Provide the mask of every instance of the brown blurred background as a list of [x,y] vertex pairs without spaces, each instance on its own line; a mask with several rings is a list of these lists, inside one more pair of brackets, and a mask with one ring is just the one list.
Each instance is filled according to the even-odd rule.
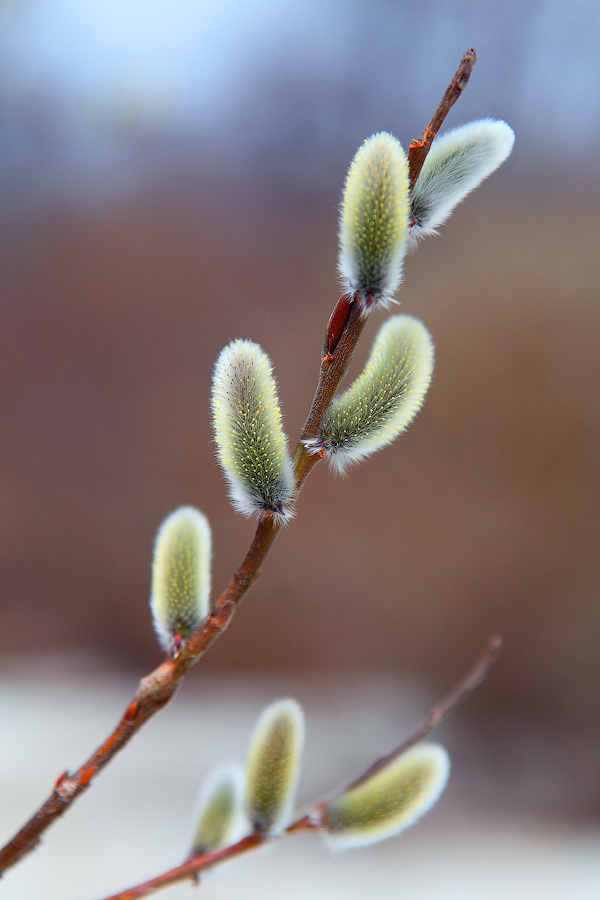
[[[160,661],[148,610],[150,556],[156,527],[174,507],[189,502],[205,510],[214,528],[214,587],[220,591],[246,550],[253,527],[232,512],[214,455],[208,403],[212,365],[223,345],[236,336],[258,341],[274,361],[288,433],[294,443],[308,409],[317,376],[323,330],[339,291],[336,276],[336,208],[347,164],[363,136],[385,127],[407,144],[423,129],[465,49],[474,44],[480,57],[467,92],[449,116],[449,127],[483,114],[507,119],[518,135],[513,156],[406,263],[401,310],[422,317],[437,343],[436,373],[425,407],[405,436],[341,480],[318,465],[302,493],[296,521],[280,535],[261,577],[224,637],[201,663],[207,671],[303,672],[314,678],[399,670],[441,693],[461,674],[491,631],[502,632],[507,646],[493,674],[463,715],[496,748],[527,723],[538,723],[569,760],[567,782],[584,757],[597,771],[600,706],[599,477],[600,289],[599,216],[600,82],[597,57],[600,17],[595,3],[535,4],[524,14],[517,3],[482,5],[485,14],[460,3],[398,4],[256,4],[257,22],[235,5],[179,7],[162,31],[158,3],[141,29],[116,9],[83,13],[39,0],[3,8],[3,194],[0,303],[0,651],[5,672],[23,655],[40,676],[57,653],[108,669],[148,670]],[[600,814],[598,780],[594,789],[573,790],[570,805],[587,814]],[[384,314],[373,314],[354,364],[357,373]]]

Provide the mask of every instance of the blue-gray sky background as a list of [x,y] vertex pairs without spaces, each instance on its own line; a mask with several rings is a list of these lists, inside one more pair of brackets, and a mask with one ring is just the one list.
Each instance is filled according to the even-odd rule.
[[381,129],[393,130],[405,145],[419,133],[464,50],[475,45],[480,57],[474,86],[462,98],[458,121],[488,115],[509,120],[518,134],[515,165],[531,172],[548,165],[568,178],[597,177],[600,138],[600,9],[594,0],[471,3],[428,0],[418,4],[385,0],[286,0],[222,0],[128,0],[5,0],[0,11],[0,146],[2,150],[1,188],[18,204],[45,197],[87,199],[136,187],[184,160],[225,180],[276,174],[303,190],[318,191],[351,155],[366,133]]

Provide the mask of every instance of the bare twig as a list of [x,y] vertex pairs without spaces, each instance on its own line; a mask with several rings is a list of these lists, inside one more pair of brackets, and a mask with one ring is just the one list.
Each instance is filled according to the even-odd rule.
[[[135,695],[115,729],[85,763],[73,774],[66,772],[59,777],[50,796],[26,824],[0,851],[0,874],[20,860],[38,844],[40,837],[55,820],[63,815],[77,797],[89,787],[93,779],[128,742],[147,720],[168,703],[177,690],[184,676],[228,626],[240,602],[256,579],[281,526],[272,517],[259,521],[252,543],[244,559],[215,605],[213,613],[186,642],[178,656],[168,658],[156,669],[140,681]],[[308,453],[301,442],[304,438],[316,436],[321,419],[348,366],[364,325],[357,302],[353,304],[334,351],[322,360],[319,380],[312,406],[295,453],[296,495],[300,490],[304,481],[319,457]]]
[[408,157],[410,190],[414,186],[436,135],[441,127],[448,113],[468,83],[472,70],[477,58],[476,52],[472,47],[464,55],[455,74],[438,106],[430,123],[424,131],[421,139],[413,140],[409,146]]
[[488,640],[471,668],[466,674],[452,689],[449,693],[432,708],[428,716],[396,747],[389,753],[377,760],[343,789],[348,790],[363,783],[406,751],[429,735],[439,724],[459,707],[483,681],[500,653],[503,645],[501,635],[492,635]]
[[[264,833],[253,833],[227,848],[211,853],[197,856],[174,868],[156,877],[104,899],[109,900],[138,900],[168,886],[187,880],[197,882],[201,873],[221,863],[255,850],[264,845],[278,842],[300,831],[318,830],[321,825],[323,813],[327,805],[328,800],[321,800],[309,812],[302,815],[289,825],[281,835],[274,837]],[[489,638],[476,661],[468,672],[416,727],[392,752],[379,759],[340,791],[335,791],[335,796],[362,783],[411,747],[430,734],[444,719],[457,709],[484,680],[502,648],[502,638],[497,634]]]

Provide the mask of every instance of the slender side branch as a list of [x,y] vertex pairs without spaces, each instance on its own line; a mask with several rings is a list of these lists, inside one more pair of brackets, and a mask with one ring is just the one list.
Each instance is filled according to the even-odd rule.
[[[272,836],[263,832],[252,833],[229,847],[212,853],[197,856],[147,881],[106,898],[103,900],[138,900],[168,886],[188,880],[197,882],[202,872],[221,863],[255,850],[264,845],[278,842],[300,831],[317,830],[321,827],[322,813],[327,804],[327,800],[320,800],[310,811],[302,815],[289,825],[280,836]],[[340,791],[336,790],[334,795],[356,787],[428,735],[448,716],[457,709],[484,680],[502,648],[502,638],[497,634],[489,638],[473,666],[448,694],[433,707],[428,716],[419,723],[409,736],[388,754],[378,760]]]
[[[281,526],[271,517],[260,521],[246,556],[216,603],[213,614],[193,633],[177,656],[168,658],[156,669],[140,681],[135,696],[115,729],[85,763],[73,774],[66,772],[59,777],[50,796],[34,815],[0,851],[0,875],[36,847],[41,836],[56,819],[62,816],[76,798],[89,787],[93,779],[128,742],[147,720],[170,701],[187,672],[228,626],[240,602],[256,579]],[[358,303],[353,302],[335,349],[323,359],[316,394],[300,439],[316,435],[323,415],[348,366],[364,324]],[[301,441],[297,445],[295,461],[296,493],[300,490],[306,477],[319,458],[307,453]]]
[[472,70],[477,58],[476,50],[472,47],[464,55],[457,70],[436,110],[431,121],[423,133],[421,139],[416,139],[411,142],[408,153],[409,173],[409,186],[411,190],[416,182],[434,139],[450,110],[468,83]]
[[471,668],[461,680],[453,687],[451,691],[434,706],[427,717],[395,748],[389,753],[377,760],[343,789],[348,790],[361,784],[388,765],[406,751],[429,735],[433,730],[459,706],[466,701],[473,691],[483,682],[502,649],[503,643],[502,637],[496,634],[491,636],[488,640]]

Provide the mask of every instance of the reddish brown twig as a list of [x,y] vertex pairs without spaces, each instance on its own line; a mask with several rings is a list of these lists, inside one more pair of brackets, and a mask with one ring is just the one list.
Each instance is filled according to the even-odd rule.
[[[272,519],[263,519],[259,524],[246,556],[215,605],[214,612],[187,641],[177,658],[169,657],[156,669],[140,681],[135,696],[115,729],[85,763],[73,774],[66,772],[58,779],[51,794],[42,806],[11,840],[0,851],[0,874],[17,862],[37,845],[40,837],[55,820],[63,815],[77,797],[90,786],[93,779],[128,742],[147,720],[170,701],[187,672],[228,626],[240,602],[257,577],[281,526]],[[316,393],[295,454],[296,493],[299,492],[306,477],[319,458],[307,452],[301,440],[317,435],[320,422],[348,366],[364,324],[358,304],[354,302],[334,352],[322,361]]]
[[[197,881],[202,872],[221,863],[257,849],[261,846],[281,840],[301,831],[316,830],[320,828],[328,800],[321,800],[307,813],[303,814],[287,827],[282,835],[274,837],[264,833],[254,833],[223,850],[195,857],[153,878],[103,900],[138,900],[166,887],[186,880]],[[473,666],[445,697],[436,704],[429,713],[403,741],[388,754],[380,758],[346,786],[331,795],[334,796],[359,785],[411,747],[427,736],[448,716],[457,709],[484,680],[502,648],[502,640],[499,635],[490,637]]]
[[449,693],[432,708],[429,715],[396,747],[389,753],[377,760],[342,790],[349,790],[363,783],[406,751],[429,735],[439,724],[459,707],[483,681],[500,653],[503,645],[501,635],[492,635],[488,640],[471,668],[466,674],[452,689]]
[[468,83],[472,70],[477,58],[476,52],[472,47],[464,55],[455,74],[438,106],[430,123],[424,131],[422,137],[411,142],[408,153],[409,175],[410,190],[414,186],[436,135],[441,127],[448,113]]

